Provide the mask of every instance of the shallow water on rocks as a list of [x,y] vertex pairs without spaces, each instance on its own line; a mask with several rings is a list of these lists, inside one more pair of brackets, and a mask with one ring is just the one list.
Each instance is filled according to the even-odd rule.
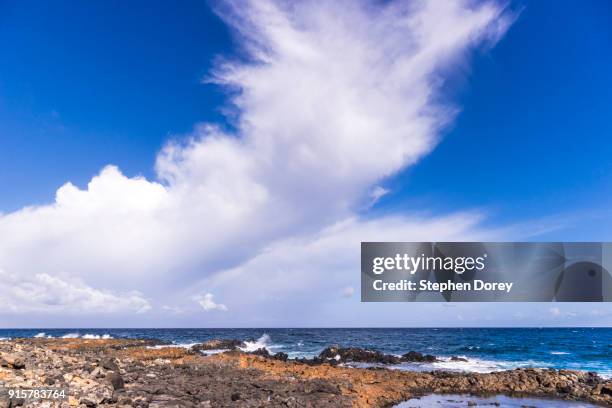
[[471,406],[480,407],[491,407],[528,408],[598,408],[598,406],[586,403],[570,401],[563,401],[533,398],[517,398],[500,395],[489,397],[478,397],[467,395],[445,395],[433,394],[418,398],[414,398],[396,405],[395,408],[454,408]]

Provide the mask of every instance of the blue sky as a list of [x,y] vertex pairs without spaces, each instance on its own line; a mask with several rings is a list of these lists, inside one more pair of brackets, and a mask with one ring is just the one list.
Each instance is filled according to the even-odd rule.
[[0,36],[4,63],[0,68],[0,112],[1,156],[0,183],[3,187],[0,204],[3,211],[13,210],[32,203],[46,203],[67,179],[81,185],[86,184],[90,177],[108,163],[115,163],[128,174],[152,175],[155,155],[170,135],[189,132],[197,121],[223,121],[220,109],[225,101],[219,88],[201,83],[216,56],[232,51],[230,33],[205,1],[189,1],[173,4],[161,1],[125,3],[116,1],[81,4],[74,2],[4,2],[0,3]]
[[462,111],[440,145],[420,163],[390,182],[398,191],[385,202],[390,209],[427,207],[445,210],[476,206],[487,206],[502,221],[558,216],[564,228],[536,238],[547,240],[610,240],[610,210],[612,163],[612,124],[608,119],[612,102],[612,55],[610,51],[612,7],[604,1],[560,2],[553,7],[543,2],[517,2],[515,8],[523,10],[506,37],[490,52],[477,54],[470,68],[466,68],[456,82],[450,85],[455,101]]
[[[491,38],[488,26],[465,26],[483,41],[470,39],[439,52],[444,63],[431,62],[436,85],[428,79],[405,79],[425,83],[433,90],[424,108],[456,109],[456,116],[422,118],[426,133],[416,138],[416,152],[404,145],[402,159],[383,168],[362,155],[371,146],[358,140],[329,152],[315,139],[306,142],[319,157],[345,160],[335,152],[352,145],[357,151],[346,155],[356,175],[343,181],[344,171],[329,175],[329,168],[309,163],[303,167],[310,172],[285,179],[257,166],[259,156],[205,144],[206,139],[284,140],[284,136],[251,136],[241,120],[262,132],[269,128],[287,129],[288,141],[277,149],[289,151],[302,143],[289,138],[314,130],[317,115],[293,118],[280,110],[285,106],[309,109],[319,95],[285,94],[295,79],[282,77],[287,86],[269,93],[270,83],[283,74],[292,75],[289,55],[263,74],[248,59],[258,59],[248,48],[261,41],[281,54],[284,40],[264,31],[268,20],[247,24],[257,10],[253,4],[241,12],[234,3],[181,2],[0,2],[0,213],[6,213],[4,234],[22,231],[20,218],[25,206],[42,206],[42,215],[22,223],[35,231],[21,242],[4,241],[5,248],[17,248],[22,257],[45,245],[47,271],[0,254],[0,271],[20,274],[20,267],[66,280],[77,279],[81,293],[98,290],[111,296],[137,291],[136,306],[146,301],[148,317],[98,317],[100,323],[158,322],[162,308],[186,325],[291,325],[290,311],[266,321],[229,315],[242,306],[231,304],[226,276],[235,276],[259,263],[262,252],[307,237],[324,240],[333,226],[359,219],[353,235],[355,243],[367,239],[368,220],[381,223],[394,217],[423,217],[410,226],[458,216],[466,230],[445,228],[451,237],[539,240],[611,240],[612,124],[609,119],[612,102],[612,5],[603,0],[548,3],[519,1],[506,4],[492,2],[500,13],[485,16],[492,22],[506,20],[500,38]],[[154,204],[168,199],[179,180],[191,180],[175,190],[190,190],[198,182],[198,192],[218,183],[205,177],[218,170],[222,181],[253,171],[267,181],[245,179],[227,196],[224,190],[215,192],[232,210],[237,203],[262,199],[262,218],[281,213],[267,225],[245,225],[247,232],[220,241],[237,254],[220,251],[197,257],[187,249],[200,236],[206,249],[214,245],[205,240],[218,233],[206,219],[207,209],[200,196],[190,196],[187,207],[205,209],[180,221],[181,225],[204,219],[195,233],[175,226],[161,235],[178,238],[173,253],[187,262],[161,258],[135,267],[145,269],[153,261],[165,266],[153,276],[161,282],[173,275],[168,284],[175,292],[166,305],[157,288],[146,285],[126,268],[126,285],[109,285],[100,276],[96,259],[137,259],[138,253],[106,253],[98,247],[62,247],[67,240],[94,241],[89,235],[81,237],[72,229],[53,229],[74,215],[48,215],[44,207],[55,202],[57,189],[70,181],[74,186],[65,201],[75,205],[72,197],[92,189],[87,184],[109,164],[120,171],[100,178],[136,186],[135,198]],[[352,312],[358,299],[345,302],[359,276],[335,276],[336,292],[344,294],[324,306]],[[393,18],[374,14],[385,5],[373,3],[361,10],[348,10],[342,19]],[[518,312],[506,313],[500,308],[492,320],[503,325],[523,325]],[[553,309],[550,321],[532,320],[534,324],[565,324],[574,311]],[[278,307],[285,300],[277,292],[263,295],[261,313]],[[213,84],[203,80],[214,77],[228,60],[245,76],[237,80],[222,72]],[[140,229],[144,237],[167,219],[155,214],[154,222],[125,228]],[[171,301],[186,298],[203,307],[206,320],[188,307]],[[380,112],[382,116],[412,102],[404,95],[392,95],[399,103]],[[340,181],[320,189],[308,174],[318,175]],[[366,204],[368,191],[376,187],[387,193],[372,205]],[[210,162],[225,155],[236,163],[221,171]],[[339,313],[330,324],[360,324]],[[144,253],[152,251],[165,240],[149,243],[140,237]],[[172,140],[179,157],[160,155]],[[236,100],[235,88],[251,89],[246,100]],[[267,195],[278,194],[279,208],[265,204]],[[61,258],[56,253],[83,253],[83,259]],[[113,212],[109,225],[128,225]],[[341,75],[332,97],[346,90]],[[307,20],[315,40],[320,22]],[[257,104],[269,99],[269,113],[262,114]],[[26,313],[34,323],[40,314],[34,306]],[[607,313],[592,315],[594,325],[606,320]],[[420,237],[394,230],[388,237]],[[201,123],[217,124],[216,131],[201,130]],[[104,217],[100,214],[76,211],[79,217]],[[461,13],[450,12],[460,26],[464,21]],[[235,215],[223,213],[210,219],[224,220]],[[132,187],[121,187],[118,194],[127,196]],[[176,171],[174,166],[192,160],[192,164]],[[379,126],[375,113],[368,111],[374,120],[366,125]],[[307,78],[311,73],[306,63],[300,72]],[[327,4],[321,14],[339,11]],[[310,4],[304,14],[318,15]],[[352,44],[349,33],[339,45]],[[113,211],[125,203],[112,200]],[[191,149],[184,143],[188,139],[197,140]],[[396,140],[391,136],[372,146]],[[398,145],[389,142],[387,150],[394,151]],[[303,307],[297,295],[295,311]],[[408,54],[399,44],[388,45]],[[220,223],[220,230],[237,228]],[[397,321],[399,325],[423,322]],[[355,49],[365,41],[358,37]],[[326,322],[312,318],[313,325]],[[436,240],[433,233],[422,238]]]

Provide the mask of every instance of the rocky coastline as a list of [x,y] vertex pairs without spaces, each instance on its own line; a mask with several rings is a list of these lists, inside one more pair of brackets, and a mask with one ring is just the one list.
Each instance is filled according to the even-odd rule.
[[[143,408],[186,407],[389,407],[419,395],[436,394],[469,394],[483,396],[499,394],[586,402],[603,406],[612,406],[612,380],[605,380],[593,373],[565,370],[537,369],[520,369],[484,374],[436,371],[418,372],[385,369],[384,366],[406,362],[432,362],[438,357],[413,351],[400,356],[388,355],[378,351],[330,346],[313,359],[290,360],[285,353],[272,354],[264,348],[249,352],[242,351],[244,344],[241,340],[215,340],[197,345],[189,349],[165,344],[152,340],[112,339],[66,339],[28,338],[0,341],[0,388],[68,388],[69,396],[64,400],[8,398],[5,392],[0,395],[0,408],[23,407],[139,407]],[[376,365],[368,368],[347,367],[353,363],[366,363]]]

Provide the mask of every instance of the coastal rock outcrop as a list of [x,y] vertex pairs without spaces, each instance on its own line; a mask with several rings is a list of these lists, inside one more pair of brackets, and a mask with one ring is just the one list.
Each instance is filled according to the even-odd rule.
[[413,351],[409,351],[411,352],[406,353],[401,356],[401,361],[406,362],[413,362],[430,363],[438,361],[438,360],[435,356],[427,354],[423,354],[419,352]]
[[[323,407],[387,407],[420,395],[431,393],[441,394],[452,393],[483,395],[497,394],[530,396],[589,402],[612,407],[612,381],[603,379],[594,373],[566,370],[536,369],[518,369],[486,374],[437,371],[417,372],[383,369],[362,369],[339,366],[337,360],[371,362],[383,365],[398,362],[405,358],[357,348],[328,347],[320,356],[302,362],[289,359],[285,353],[271,354],[266,348],[252,354],[237,350],[207,356],[179,347],[150,348],[145,341],[112,339],[15,339],[0,341],[0,355],[5,360],[0,366],[0,376],[5,387],[33,387],[50,386],[69,389],[68,399],[55,402],[40,400],[10,401],[0,395],[0,407],[23,406],[36,408],[49,407],[135,407],[146,408],[177,407],[300,406]],[[431,360],[428,356],[411,353],[408,358],[418,362]]]
[[327,361],[332,360],[339,363],[348,363],[352,362],[365,363],[388,364],[397,364],[401,362],[401,358],[393,355],[385,354],[379,351],[350,347],[342,347],[334,345],[324,349],[318,356],[321,361]]
[[[411,351],[400,356],[383,353],[379,351],[352,347],[342,347],[334,345],[323,350],[313,362],[318,363],[334,361],[337,363],[364,363],[388,365],[397,364],[404,362],[431,363],[439,361],[437,357],[435,356],[414,351]],[[454,361],[468,361],[457,357],[453,357]]]
[[204,352],[210,350],[233,350],[237,349],[241,347],[246,347],[246,345],[243,341],[235,339],[213,339],[200,344],[197,344],[191,347],[191,350],[195,352]]

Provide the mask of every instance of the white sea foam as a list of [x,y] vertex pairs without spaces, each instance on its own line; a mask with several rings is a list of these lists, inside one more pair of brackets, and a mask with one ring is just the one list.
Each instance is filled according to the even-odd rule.
[[451,361],[451,359],[447,357],[439,357],[440,361],[431,364],[434,369],[438,369],[452,371],[464,371],[469,372],[484,373],[507,370],[518,368],[528,368],[532,367],[537,368],[551,368],[552,364],[549,362],[531,360],[513,361],[508,361],[490,360],[462,357],[467,359],[467,361]]
[[597,373],[601,376],[599,377],[601,377],[605,379],[612,379],[612,370],[604,370]]
[[464,356],[460,356],[468,361],[454,361],[446,357],[438,357],[440,361],[428,364],[433,370],[459,371],[481,373],[485,373],[509,369],[503,362],[472,358],[468,358]]
[[204,350],[200,353],[207,355],[210,355],[223,353],[231,350],[227,349],[211,349],[209,350]]
[[62,336],[61,337],[61,338],[68,339],[74,339],[79,338],[92,340],[90,339],[112,339],[113,337],[108,334],[99,335],[95,334],[84,334],[82,335],[78,333],[69,333]]
[[553,355],[568,355],[572,353],[560,351],[551,351],[550,354]]
[[349,363],[345,365],[358,368],[381,367],[395,370],[412,371],[428,371],[437,370],[453,372],[487,373],[527,367],[548,368],[552,366],[548,363],[529,360],[515,362],[509,361],[499,361],[471,358],[459,356],[468,361],[459,361],[453,360],[449,357],[438,357],[438,361],[431,363],[424,363],[408,362],[395,365],[386,365],[366,363]]
[[168,346],[174,347],[178,347],[182,348],[189,349],[194,346],[200,343],[178,343],[174,344],[174,343]]
[[288,356],[289,359],[295,359],[302,358],[311,359],[317,356],[318,356],[319,353],[315,352],[295,351],[287,350],[283,350]]
[[37,334],[33,337],[36,338],[51,338],[54,336],[48,335],[44,332],[41,332]]
[[178,347],[188,349],[200,343],[172,343],[170,344],[164,344],[151,346],[147,346],[147,348],[152,349],[161,349],[165,348]]
[[[460,356],[468,361],[452,361],[450,357],[444,357],[438,356],[439,361],[432,363],[422,363],[408,362],[395,365],[388,365],[368,363],[354,363],[340,364],[343,366],[358,368],[366,368],[373,367],[407,371],[428,371],[437,370],[453,372],[488,373],[500,371],[510,370],[518,368],[555,368],[555,365],[551,362],[538,361],[534,360],[511,361],[489,360]],[[589,371],[593,371],[597,372],[599,376],[605,379],[612,379],[612,371],[603,364],[596,365],[592,365],[587,369],[582,363],[570,363],[564,368],[574,370]],[[295,358],[290,351],[289,356]]]
[[82,335],[81,338],[86,339],[113,339],[111,338],[113,337],[108,334],[99,335],[91,334],[84,334],[86,335]]
[[239,348],[243,351],[248,352],[252,352],[262,348],[270,349],[274,345],[271,345],[271,339],[269,335],[264,333],[260,338],[255,341],[245,341],[245,347]]
[[[146,348],[155,349],[161,349],[173,347],[178,347],[188,349],[192,347],[202,343],[174,343],[170,344],[165,344],[161,345],[149,346]],[[201,351],[202,354],[208,355],[217,354],[229,351],[229,349],[211,349],[207,350]]]

